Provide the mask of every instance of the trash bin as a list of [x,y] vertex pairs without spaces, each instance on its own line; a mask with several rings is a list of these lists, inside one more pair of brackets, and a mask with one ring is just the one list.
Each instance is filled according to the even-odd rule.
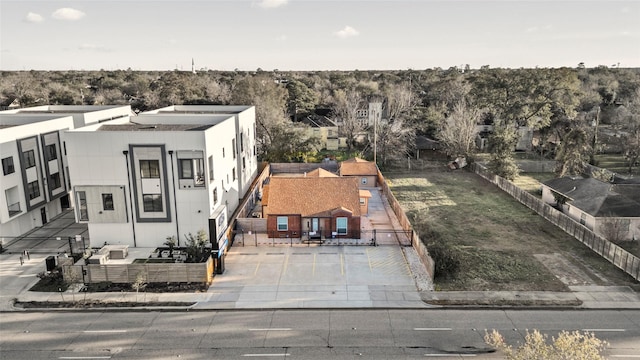
[[225,270],[224,257],[224,255],[217,255],[214,259],[215,274],[223,274]]
[[49,256],[45,259],[46,267],[46,271],[52,271],[55,269],[56,265],[56,260],[54,256]]

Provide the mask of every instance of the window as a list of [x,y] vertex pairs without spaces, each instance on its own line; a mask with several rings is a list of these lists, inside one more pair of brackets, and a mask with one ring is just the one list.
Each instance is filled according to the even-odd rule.
[[245,170],[246,168],[246,163],[245,158],[243,155],[242,162],[242,169]]
[[582,213],[581,216],[580,220],[580,224],[585,225],[586,221],[586,214]]
[[336,228],[337,232],[339,235],[343,235],[347,234],[347,218],[345,217],[339,217],[337,218],[336,219]]
[[236,140],[234,137],[232,140],[232,145],[231,150],[232,148],[232,154],[234,160],[236,157]]
[[192,159],[181,159],[179,160],[180,164],[180,178],[183,179],[193,179],[193,164]]
[[61,187],[61,183],[60,176],[59,172],[52,174],[49,177],[49,185],[50,189],[56,189]]
[[362,177],[361,180],[361,184],[367,184],[367,179],[366,177]]
[[2,159],[2,163],[3,171],[4,175],[8,175],[15,172],[14,161],[13,163],[13,158],[11,155],[10,157],[4,158]]
[[25,169],[28,168],[34,167],[35,165],[35,155],[33,150],[28,150],[30,151],[23,152],[23,158],[25,166]]
[[159,161],[157,160],[140,160],[139,163],[140,166],[141,178],[158,178],[160,177],[159,170]]
[[57,159],[57,157],[56,144],[50,144],[45,146],[45,154],[47,161],[49,161]]
[[194,180],[196,186],[204,186],[204,163],[203,159],[195,158],[197,159],[179,159],[179,170],[181,179],[190,179]]
[[29,198],[31,200],[40,197],[40,190],[38,180],[28,183],[27,189]]
[[155,194],[144,194],[143,197],[143,208],[145,212],[163,212],[162,195],[156,194]]
[[232,180],[235,181],[236,179],[236,170],[235,166],[232,170]]
[[214,172],[213,161],[213,157],[211,156],[208,157],[209,176],[209,180],[211,183],[214,179]]
[[365,205],[366,203],[366,199],[364,198],[359,198],[360,205]]
[[89,220],[88,213],[86,196],[86,192],[84,191],[78,191],[77,194],[79,213],[79,220],[83,221],[87,221]]
[[243,140],[244,136],[242,134],[240,137],[240,151],[243,152],[244,150],[244,146],[243,142],[244,144]]
[[112,193],[103,193],[102,196],[103,210],[108,211],[112,211],[114,210],[114,206],[113,197]]
[[288,217],[284,216],[278,216],[277,219],[277,230],[280,231],[287,231],[288,229]]
[[217,188],[214,188],[213,191],[213,203],[216,204],[218,200],[218,197]]
[[222,151],[222,155],[224,159],[225,156],[225,149],[223,146]]

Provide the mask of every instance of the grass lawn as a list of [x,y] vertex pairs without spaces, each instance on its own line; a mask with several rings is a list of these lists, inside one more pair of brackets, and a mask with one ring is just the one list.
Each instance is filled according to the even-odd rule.
[[541,196],[541,187],[540,183],[557,177],[554,173],[520,173],[513,182],[519,187],[533,195],[536,195],[539,199]]
[[[597,166],[611,171],[624,176],[629,175],[629,171],[628,166],[625,160],[621,154],[600,154],[595,156]],[[640,167],[637,166],[632,168],[632,175],[636,176],[640,175]]]
[[[428,246],[438,242],[452,246],[460,263],[460,270],[454,276],[436,278],[436,288],[442,290],[518,290],[567,291],[567,287],[532,255],[558,253],[581,269],[592,269],[603,277],[593,276],[593,284],[633,284],[634,280],[577,241],[480,177],[468,171],[448,171],[437,165],[427,171],[407,173],[384,173],[393,192],[404,208],[415,229]],[[533,184],[533,180],[525,181]]]

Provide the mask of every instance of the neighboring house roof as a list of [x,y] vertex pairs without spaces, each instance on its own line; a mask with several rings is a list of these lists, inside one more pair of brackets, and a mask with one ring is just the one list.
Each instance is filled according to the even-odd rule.
[[640,184],[614,184],[601,181],[594,178],[578,178],[564,177],[546,181],[544,184],[556,192],[570,199],[567,203],[595,217],[640,217]]
[[428,138],[424,136],[417,136],[416,139],[416,148],[422,150],[439,150],[441,147],[441,143],[433,139]]
[[370,191],[368,190],[359,190],[359,197],[362,198],[371,198],[372,196]]
[[309,115],[300,122],[302,122],[312,127],[335,127],[337,126],[334,121],[325,116],[315,115]]
[[321,168],[318,168],[314,170],[307,173],[306,174],[305,176],[310,177],[337,177],[339,176],[331,172]]
[[340,166],[340,176],[377,176],[378,172],[376,164],[356,157],[348,160],[343,161]]
[[265,189],[267,196],[263,196],[263,203],[267,205],[265,214],[299,214],[304,217],[315,216],[330,216],[332,212],[341,209],[348,210],[354,216],[360,216],[359,191],[357,178],[333,177],[273,177]]

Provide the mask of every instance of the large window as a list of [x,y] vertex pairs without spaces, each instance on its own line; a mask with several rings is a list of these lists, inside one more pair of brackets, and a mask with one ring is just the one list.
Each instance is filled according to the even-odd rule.
[[38,181],[37,180],[27,184],[28,186],[27,185],[28,196],[30,200],[40,197],[40,190]]
[[114,209],[113,194],[111,193],[102,193],[102,196],[103,210],[108,211],[113,211]]
[[159,160],[141,160],[139,161],[141,176],[141,178],[160,178],[159,167]]
[[280,231],[287,231],[288,229],[288,217],[286,216],[278,216],[277,219],[277,230]]
[[208,164],[209,170],[208,168],[209,174],[209,180],[211,183],[214,179],[214,171],[213,156],[209,156],[208,159]]
[[23,153],[24,166],[26,170],[26,168],[30,168],[35,166],[35,155],[33,150],[29,150],[24,152]]
[[213,189],[213,202],[215,205],[218,201],[218,196],[217,187]]
[[347,234],[347,227],[348,221],[346,217],[339,217],[337,218],[336,219],[336,230],[339,235],[343,235]]
[[6,175],[10,174],[15,172],[14,161],[13,163],[13,158],[14,157],[10,156],[2,159],[3,174]]
[[193,179],[196,186],[204,186],[204,163],[203,159],[198,158],[194,159],[179,159],[180,179]]
[[156,194],[146,194],[144,195],[143,196],[143,208],[145,212],[163,212],[162,195]]
[[84,191],[77,191],[77,195],[79,214],[79,220],[84,221],[89,221],[87,205],[86,192]]
[[45,146],[45,153],[47,161],[49,161],[57,159],[57,155],[56,144],[50,144]]
[[49,183],[50,189],[56,189],[61,187],[60,173],[58,172],[55,173],[50,175],[49,178]]

